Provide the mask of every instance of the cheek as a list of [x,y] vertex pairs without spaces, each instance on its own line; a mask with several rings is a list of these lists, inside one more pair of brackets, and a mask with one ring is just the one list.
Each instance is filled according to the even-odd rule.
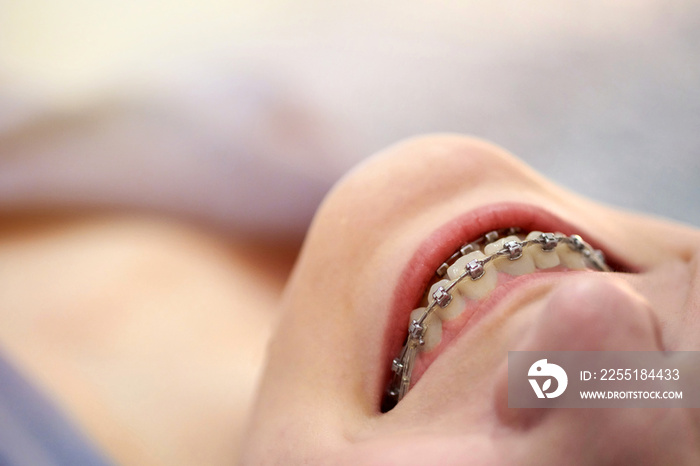
[[669,350],[692,350],[697,351],[700,347],[700,341],[697,337],[700,333],[700,300],[697,296],[693,297],[694,278],[687,264],[680,261],[669,260],[650,271],[640,275],[631,275],[627,278],[636,289],[643,290],[651,305],[660,320],[664,339],[664,347]]

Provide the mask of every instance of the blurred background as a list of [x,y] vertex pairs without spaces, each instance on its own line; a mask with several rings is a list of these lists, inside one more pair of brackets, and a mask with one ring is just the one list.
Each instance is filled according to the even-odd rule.
[[81,0],[0,0],[0,210],[108,206],[154,209],[193,217],[232,232],[301,237],[322,195],[348,169],[367,156],[403,138],[427,132],[448,131],[470,134],[495,141],[556,181],[595,199],[700,225],[700,64],[700,2],[691,0],[489,1],[365,1],[123,0],[117,3]]

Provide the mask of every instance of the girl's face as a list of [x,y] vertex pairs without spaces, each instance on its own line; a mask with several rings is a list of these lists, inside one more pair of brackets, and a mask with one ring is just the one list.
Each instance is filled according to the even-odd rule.
[[[700,339],[700,234],[693,229],[605,207],[583,199],[547,181],[502,150],[479,141],[450,136],[416,139],[393,147],[354,170],[329,195],[317,215],[284,295],[281,321],[269,349],[268,362],[250,428],[244,459],[249,464],[540,464],[592,464],[636,462],[672,464],[698,460],[699,414],[684,409],[574,409],[518,410],[507,408],[507,350],[698,350]],[[491,230],[518,226],[524,234],[531,231],[575,233],[604,252],[615,273],[557,267],[521,271],[517,276],[498,271],[494,289],[483,291],[484,297],[460,301],[466,311],[443,321],[441,338],[431,337],[431,350],[418,355],[411,391],[392,411],[379,412],[392,362],[404,342],[411,311],[420,306],[438,268],[457,248]]]

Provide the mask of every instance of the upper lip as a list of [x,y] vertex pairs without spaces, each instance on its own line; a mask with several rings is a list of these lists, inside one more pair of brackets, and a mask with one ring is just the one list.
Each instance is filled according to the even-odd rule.
[[442,262],[466,242],[473,241],[486,232],[502,228],[519,227],[525,231],[533,230],[559,232],[567,235],[576,233],[583,235],[585,239],[596,248],[596,241],[589,238],[589,234],[581,227],[572,225],[552,213],[533,205],[517,203],[504,203],[484,206],[460,215],[444,224],[423,240],[401,273],[394,292],[384,335],[384,344],[382,350],[382,361],[386,361],[384,381],[389,379],[389,361],[398,354],[406,336],[408,315],[418,304],[423,296],[427,285]]

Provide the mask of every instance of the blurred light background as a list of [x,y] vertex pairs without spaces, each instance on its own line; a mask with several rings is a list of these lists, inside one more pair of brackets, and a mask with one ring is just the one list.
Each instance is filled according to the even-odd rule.
[[541,172],[576,191],[602,201],[700,225],[700,56],[700,2],[691,0],[489,1],[362,1],[124,0],[117,2],[78,0],[0,0],[0,209],[102,205],[153,208],[193,216],[236,232],[301,235],[322,195],[340,175],[363,158],[400,139],[428,132],[454,131],[487,138],[509,149]]

